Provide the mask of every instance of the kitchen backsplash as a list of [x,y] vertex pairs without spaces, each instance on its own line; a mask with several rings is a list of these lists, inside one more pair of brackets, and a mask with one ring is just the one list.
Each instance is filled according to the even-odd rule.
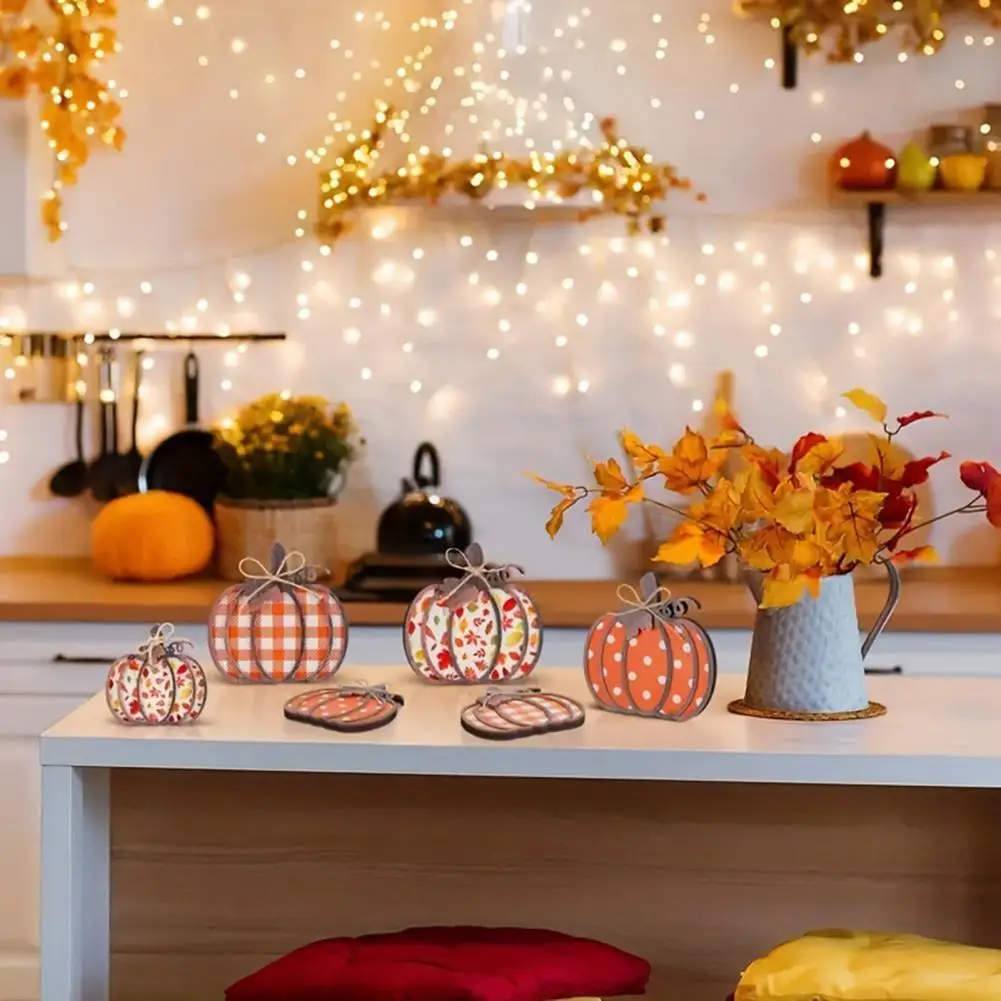
[[[710,199],[703,207],[684,194],[671,195],[667,235],[628,239],[617,219],[566,228],[423,211],[375,217],[326,256],[309,236],[295,240],[316,200],[317,168],[305,153],[323,144],[332,112],[363,127],[389,73],[415,45],[408,24],[432,2],[386,0],[380,12],[317,0],[297,0],[294,22],[281,5],[218,0],[209,6],[166,0],[160,5],[122,5],[122,52],[112,72],[125,98],[126,152],[99,155],[67,198],[68,232],[46,276],[1,288],[0,319],[9,329],[242,330],[287,331],[288,342],[240,349],[223,343],[200,346],[203,418],[218,418],[268,389],[318,393],[352,404],[369,443],[342,500],[342,541],[345,557],[372,547],[377,513],[394,498],[419,441],[434,441],[443,456],[444,490],[468,509],[489,558],[522,562],[534,577],[589,578],[629,571],[629,546],[605,553],[577,517],[555,544],[542,529],[551,498],[522,475],[528,470],[571,481],[586,475],[586,457],[613,454],[618,426],[670,442],[710,404],[715,372],[726,367],[736,374],[736,410],[760,440],[786,446],[805,427],[826,432],[859,430],[856,414],[843,411],[838,394],[859,384],[882,395],[896,413],[932,407],[953,418],[913,428],[910,448],[1001,460],[1001,217],[890,210],[885,278],[868,278],[863,212],[826,207],[825,160],[835,145],[866,127],[894,146],[935,121],[974,120],[978,107],[1001,98],[996,59],[980,25],[957,29],[935,59],[897,60],[897,45],[875,46],[861,66],[804,62],[797,91],[780,89],[775,32],[732,16],[729,0],[591,0],[589,6],[553,0],[500,25],[499,44],[546,50],[504,78],[484,55],[479,100],[465,101],[492,6],[456,3],[456,29],[439,33],[426,72],[444,77],[436,113],[413,127],[415,140],[471,150],[485,124],[547,140],[591,116],[616,115],[623,135],[680,167]],[[14,404],[12,387],[1,418],[9,460],[0,469],[0,549],[5,553],[82,554],[88,551],[89,505],[47,497],[47,475],[71,454],[71,407]],[[182,420],[180,350],[156,351],[143,402],[142,438],[147,445]],[[995,537],[953,518],[935,538],[952,562],[983,563],[1001,560]],[[966,498],[952,470],[938,478],[937,510]],[[48,167],[37,148],[26,162],[25,198]],[[37,240],[34,205],[28,205],[25,247]],[[498,140],[520,153],[524,137]]]

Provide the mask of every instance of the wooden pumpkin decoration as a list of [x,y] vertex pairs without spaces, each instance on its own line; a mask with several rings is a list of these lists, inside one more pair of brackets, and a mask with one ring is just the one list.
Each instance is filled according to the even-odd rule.
[[315,568],[308,566],[301,552],[287,553],[279,543],[272,548],[269,568],[253,558],[242,559],[240,566],[244,581],[225,590],[214,605],[209,617],[209,649],[215,665],[224,676],[235,682],[309,682],[330,680],[340,667],[347,649],[348,625],[342,605],[329,589],[318,582]]
[[133,724],[176,724],[192,722],[201,715],[207,700],[207,681],[204,670],[189,651],[190,640],[172,638],[173,626],[168,622],[152,627],[149,639],[134,652],[116,661],[109,671],[106,686],[106,698],[111,713],[122,722]]
[[542,645],[542,625],[538,609],[528,594],[509,579],[514,572],[522,573],[521,567],[485,563],[481,547],[475,543],[464,552],[452,548],[446,555],[449,565],[462,572],[461,578],[451,578],[425,588],[412,600],[404,624],[404,650],[408,663],[415,673],[429,681],[451,683],[493,683],[526,678],[537,665]]
[[894,187],[897,167],[896,157],[893,150],[878,142],[866,131],[856,138],[840,146],[833,154],[831,160],[832,179],[835,187],[844,190],[884,190]]
[[670,593],[658,586],[656,576],[651,573],[641,578],[640,595],[631,587],[620,587],[619,596],[627,606],[626,610],[602,616],[589,631],[585,651],[585,676],[592,694],[601,707],[614,712],[677,721],[690,720],[705,710],[714,692],[717,674],[716,654],[710,637],[700,625],[686,616],[692,607],[700,607],[692,598],[670,600]]
[[164,491],[153,491],[119,498],[107,504],[96,516],[91,529],[92,560],[99,572],[113,579],[155,582],[178,579],[204,570],[211,563],[215,536],[213,523],[202,507],[186,496]]

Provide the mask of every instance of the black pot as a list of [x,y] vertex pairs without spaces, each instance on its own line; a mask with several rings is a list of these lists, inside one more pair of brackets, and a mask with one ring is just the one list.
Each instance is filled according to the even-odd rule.
[[413,556],[432,556],[441,555],[451,548],[466,549],[472,541],[472,531],[470,521],[464,509],[454,500],[442,496],[437,492],[440,485],[440,460],[434,445],[424,442],[417,448],[414,458],[412,479],[402,479],[401,496],[383,512],[379,521],[377,535],[378,553]]

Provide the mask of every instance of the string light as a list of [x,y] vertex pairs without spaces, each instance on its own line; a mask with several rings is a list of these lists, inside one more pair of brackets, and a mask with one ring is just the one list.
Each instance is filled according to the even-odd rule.
[[[287,351],[329,330],[345,363],[338,378],[356,378],[357,392],[376,395],[393,386],[424,415],[449,413],[465,398],[452,373],[438,365],[442,344],[460,330],[487,381],[526,358],[524,394],[537,390],[569,400],[590,396],[603,401],[614,377],[599,361],[600,346],[615,336],[638,352],[649,339],[653,371],[692,414],[704,412],[712,370],[720,361],[716,331],[707,327],[706,308],[726,334],[727,365],[745,358],[764,373],[792,373],[817,411],[843,421],[827,385],[802,360],[799,330],[834,314],[842,317],[832,334],[832,353],[842,346],[846,364],[876,365],[885,337],[928,337],[937,324],[954,323],[957,273],[972,266],[965,253],[959,269],[940,254],[889,251],[886,271],[903,276],[859,303],[847,293],[868,288],[865,256],[842,242],[839,227],[816,228],[812,240],[801,239],[782,224],[712,216],[697,223],[679,216],[670,233],[623,240],[614,220],[594,220],[588,229],[512,227],[481,214],[372,212],[345,241],[326,254],[310,237],[315,212],[301,207],[290,221],[291,237],[223,259],[173,267],[96,271],[59,282],[0,282],[0,326],[17,334],[39,302],[58,298],[75,318],[95,311],[113,324],[132,314],[174,330],[217,328],[221,338],[253,326],[253,304],[273,292],[272,274],[289,249],[298,278],[286,294],[291,336]],[[481,143],[544,157],[583,144],[599,122],[570,97],[563,70],[576,65],[590,15],[582,11],[562,19],[551,37],[530,39],[544,66],[539,94],[517,62],[517,48],[527,40],[516,21],[489,28],[462,50],[455,29],[475,8],[453,0],[458,13],[393,24],[371,12],[360,22],[348,11],[341,39],[321,44],[349,77],[356,67],[364,70],[362,32],[410,36],[398,68],[373,58],[361,83],[334,92],[325,135],[306,151],[282,145],[277,124],[263,115],[241,119],[250,155],[294,171],[305,201],[313,195],[315,170],[361,133],[342,113],[352,103],[362,109],[368,95],[382,94],[410,108],[406,120],[394,121],[417,151],[424,136],[442,135],[456,157],[470,157]],[[691,130],[719,128],[723,107],[740,109],[756,73],[775,71],[761,60],[739,84],[724,76],[713,95],[700,90],[697,101],[672,94],[653,76],[678,49],[695,40],[718,48],[741,31],[740,24],[673,17],[656,20],[649,38],[628,36],[620,56],[634,78],[651,70],[651,89]],[[215,68],[225,59],[258,82],[296,79],[297,60],[264,68],[264,51],[254,35],[224,37],[205,56]],[[820,89],[802,95],[804,148],[832,127],[822,123],[834,104]],[[246,345],[218,349],[223,371],[213,386],[237,401]],[[222,75],[219,100],[250,100],[246,79]],[[146,434],[166,427],[154,381]],[[593,30],[585,43],[607,54],[612,42]],[[160,4],[151,12],[167,30],[173,11]],[[201,19],[186,6],[184,30],[196,31]],[[984,285],[1001,278],[996,254]],[[962,70],[972,89],[974,68]],[[167,365],[150,373],[166,379]]]

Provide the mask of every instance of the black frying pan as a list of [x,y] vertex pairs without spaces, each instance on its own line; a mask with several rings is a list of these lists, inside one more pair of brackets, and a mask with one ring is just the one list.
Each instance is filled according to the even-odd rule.
[[213,445],[215,441],[213,433],[200,427],[198,410],[199,380],[198,359],[192,351],[184,359],[185,428],[167,437],[144,458],[138,479],[139,491],[144,493],[154,490],[164,490],[185,495],[196,501],[211,514],[216,497],[223,491],[227,476],[225,464]]

